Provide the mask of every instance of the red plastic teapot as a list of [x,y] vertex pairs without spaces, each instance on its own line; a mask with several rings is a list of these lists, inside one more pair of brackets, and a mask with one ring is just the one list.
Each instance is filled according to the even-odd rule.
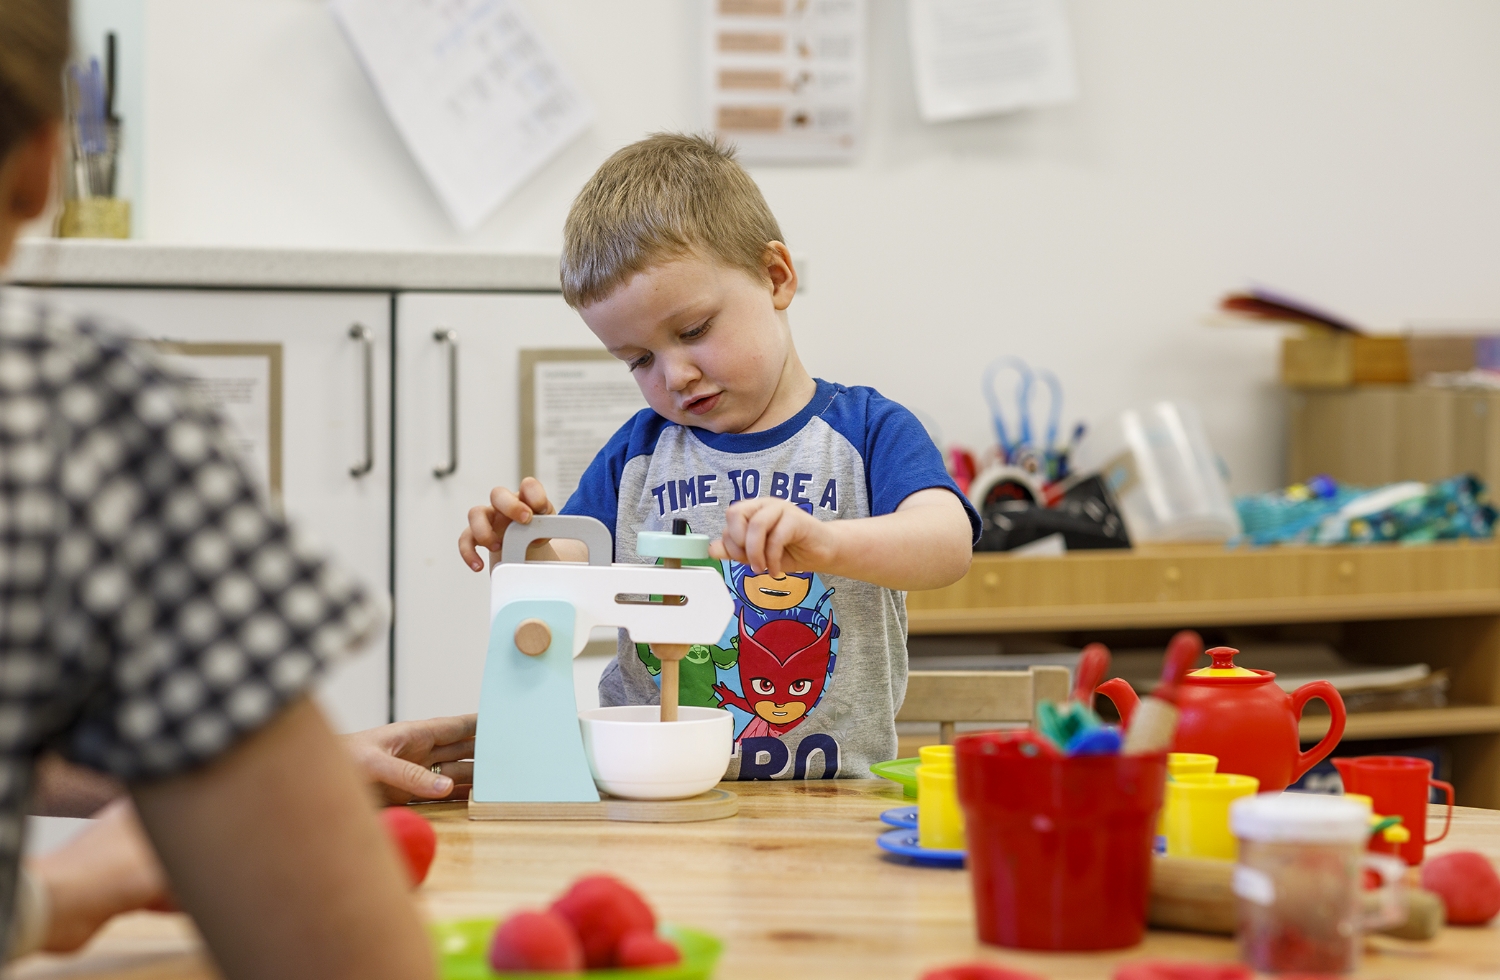
[[[1208,650],[1212,665],[1187,673],[1178,688],[1179,721],[1171,751],[1209,754],[1219,758],[1217,771],[1257,777],[1262,792],[1284,789],[1329,754],[1343,736],[1346,718],[1343,701],[1330,681],[1311,681],[1288,694],[1275,684],[1273,672],[1236,667],[1232,660],[1239,651],[1224,646]],[[1298,726],[1305,704],[1315,698],[1323,700],[1330,710],[1331,724],[1325,737],[1309,750],[1301,753]],[[1114,677],[1095,689],[1114,703],[1127,727],[1140,700],[1127,681]]]

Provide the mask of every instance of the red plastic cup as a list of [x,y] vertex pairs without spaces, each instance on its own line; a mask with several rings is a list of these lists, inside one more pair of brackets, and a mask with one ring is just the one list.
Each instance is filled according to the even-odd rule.
[[[1340,772],[1345,792],[1371,796],[1373,812],[1385,816],[1399,815],[1411,835],[1408,841],[1395,847],[1393,851],[1409,865],[1414,866],[1422,862],[1426,844],[1434,843],[1446,837],[1450,828],[1455,797],[1452,784],[1432,778],[1433,764],[1425,759],[1400,756],[1366,756],[1331,759]],[[1430,785],[1444,790],[1447,798],[1447,816],[1443,832],[1435,838],[1425,838]]]
[[1153,841],[1166,778],[1166,753],[1147,756],[1061,756],[1019,751],[1012,733],[989,732],[961,736],[955,743],[958,796],[964,812],[978,936],[985,943],[1009,947],[1051,950],[1095,950],[1127,948],[1140,942],[1146,926]]

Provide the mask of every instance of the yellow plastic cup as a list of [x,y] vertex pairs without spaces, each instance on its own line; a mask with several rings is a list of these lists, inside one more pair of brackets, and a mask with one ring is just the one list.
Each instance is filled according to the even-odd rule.
[[[1218,760],[1215,756],[1199,753],[1167,753],[1169,779],[1180,775],[1215,772]],[[1163,807],[1159,815],[1157,828],[1158,852],[1164,850],[1167,821],[1171,803],[1170,797],[1164,797]]]
[[955,747],[950,744],[939,744],[919,747],[919,759],[921,765],[936,765],[951,768],[955,767]]
[[918,836],[920,846],[927,849],[964,850],[966,846],[962,811],[958,802],[956,790],[956,773],[953,765],[944,766],[940,763],[936,765],[919,765],[916,770],[918,786]]
[[1234,799],[1257,793],[1259,780],[1249,776],[1221,773],[1188,773],[1173,777],[1167,784],[1166,852],[1169,856],[1237,860],[1238,842],[1229,828],[1229,808]]
[[1174,752],[1168,754],[1167,760],[1169,775],[1175,777],[1179,775],[1210,773],[1215,773],[1219,758],[1211,755],[1198,753],[1184,753]]

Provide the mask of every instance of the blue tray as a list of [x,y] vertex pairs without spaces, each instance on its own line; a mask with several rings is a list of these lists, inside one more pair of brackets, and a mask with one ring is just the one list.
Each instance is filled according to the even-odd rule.
[[927,849],[920,846],[917,831],[913,829],[898,829],[884,833],[877,838],[877,843],[882,849],[907,859],[918,865],[936,867],[960,868],[964,866],[966,853],[960,850]]
[[912,806],[888,810],[880,814],[880,821],[892,827],[904,829],[916,829],[918,825],[917,807]]

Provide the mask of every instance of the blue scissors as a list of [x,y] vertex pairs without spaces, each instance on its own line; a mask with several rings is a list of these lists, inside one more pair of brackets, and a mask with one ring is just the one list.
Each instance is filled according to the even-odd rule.
[[[1056,442],[1062,409],[1062,392],[1060,383],[1053,373],[1044,369],[1033,372],[1023,359],[1011,356],[1002,356],[991,362],[984,372],[982,387],[990,412],[1002,457],[1006,463],[1017,464],[1026,453],[1040,453],[1046,460],[1057,454]],[[1017,378],[1015,395],[1018,426],[1013,440],[1006,422],[996,382],[1002,372],[1008,369],[1014,372]],[[1048,409],[1045,442],[1039,446],[1034,444],[1031,422],[1031,406],[1034,389],[1038,380],[1048,388]]]

